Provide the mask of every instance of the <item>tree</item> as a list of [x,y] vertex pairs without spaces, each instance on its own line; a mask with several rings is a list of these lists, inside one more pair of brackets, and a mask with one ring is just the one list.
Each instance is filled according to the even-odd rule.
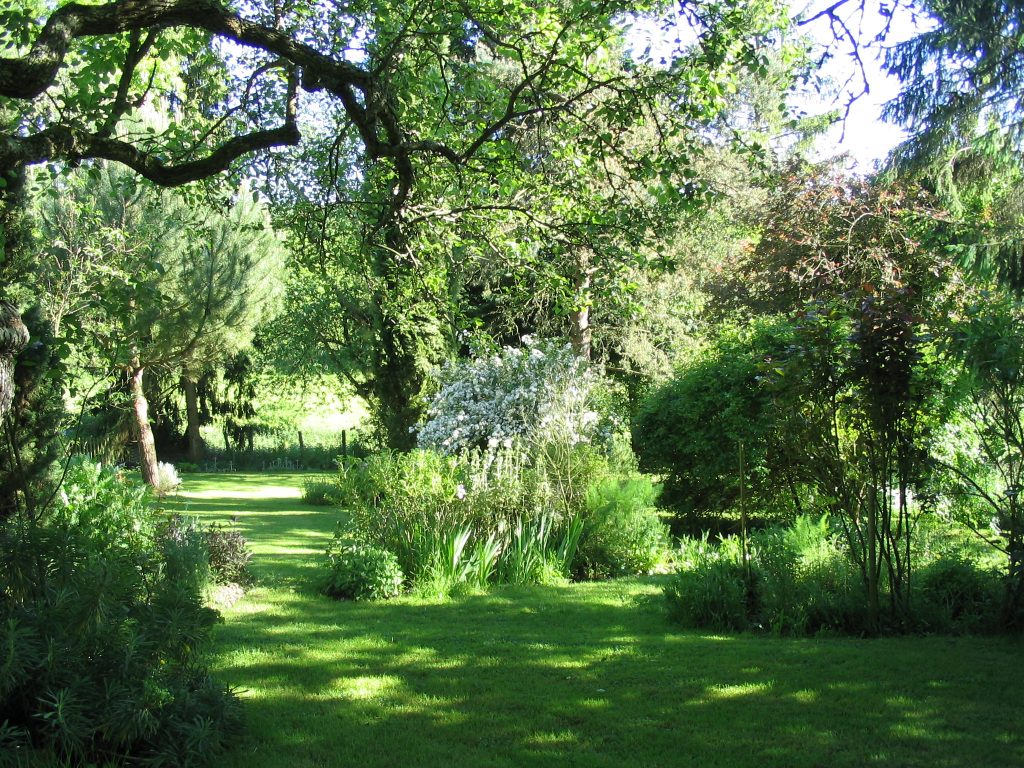
[[1024,481],[1024,315],[1019,301],[1003,293],[984,291],[971,296],[954,321],[948,341],[948,352],[963,367],[965,395],[960,405],[959,435],[955,455],[937,458],[940,465],[951,474],[957,494],[973,500],[963,520],[983,539],[1006,557],[1005,585],[1006,589],[1002,612],[1003,623],[1008,626],[1020,621],[1024,590]]
[[156,456],[143,385],[144,371],[151,366],[170,369],[193,381],[194,372],[247,346],[257,323],[271,315],[279,292],[284,247],[269,227],[264,210],[244,192],[226,213],[194,208],[169,192],[158,192],[118,166],[100,164],[69,178],[40,209],[43,230],[51,244],[39,276],[51,297],[74,296],[74,301],[55,301],[55,311],[76,314],[79,347],[94,352],[99,372],[122,372],[132,396],[134,437],[138,442],[141,468],[148,483],[155,478]]
[[1019,32],[1024,19],[1024,5],[1018,0],[919,0],[916,4],[928,17],[927,30],[886,50],[886,66],[904,82],[900,94],[887,105],[882,115],[908,128],[911,137],[895,150],[890,163],[901,173],[926,177],[959,221],[952,238],[964,266],[985,277],[991,273],[1019,291],[1024,285],[1024,233],[1021,203],[1022,171],[1019,152],[1024,145],[1024,43]]
[[784,441],[792,448],[803,475],[843,527],[852,557],[861,570],[867,594],[869,627],[878,630],[883,614],[896,623],[910,616],[911,542],[929,480],[930,457],[937,426],[943,422],[949,407],[944,386],[945,378],[930,331],[942,316],[942,303],[951,285],[951,266],[927,236],[933,212],[921,191],[826,177],[792,178],[796,195],[778,197],[770,211],[764,236],[751,256],[752,275],[772,288],[760,300],[781,294],[781,306],[795,310],[795,339],[785,353],[765,363],[765,375],[774,381],[779,408],[787,411]]
[[60,358],[57,341],[42,307],[36,304],[25,313],[24,322],[31,335],[31,342],[17,359],[13,373],[15,397],[10,410],[0,421],[3,449],[0,453],[0,520],[20,509],[35,517],[54,491],[55,480],[48,475],[59,454],[58,434],[65,414],[63,384],[64,366]]
[[[329,5],[311,14],[307,1],[289,5],[254,3],[237,13],[213,0],[112,0],[99,6],[65,5],[50,14],[40,29],[25,1],[8,15],[16,56],[0,60],[0,92],[19,107],[0,144],[0,167],[58,159],[107,158],[123,162],[159,185],[175,185],[217,174],[239,158],[270,147],[296,146],[305,137],[302,153],[329,160],[332,181],[358,175],[373,184],[364,246],[373,250],[382,308],[399,297],[385,296],[408,282],[403,260],[417,261],[406,207],[430,168],[447,168],[446,198],[452,200],[474,188],[479,204],[495,191],[482,179],[500,180],[510,167],[512,143],[543,125],[546,118],[571,119],[577,127],[567,140],[604,141],[587,135],[594,99],[600,93],[600,117],[609,126],[633,120],[639,105],[661,100],[675,107],[658,126],[664,138],[718,102],[733,71],[760,67],[764,26],[776,18],[772,2],[689,2],[682,10],[695,36],[663,67],[633,61],[630,67],[617,66],[622,14],[655,10],[656,4],[565,2],[539,7],[527,2],[384,2],[358,6]],[[410,349],[417,346],[394,313],[376,312],[382,376],[371,377],[384,413],[395,414],[392,436],[415,414],[415,378]],[[160,93],[177,115],[169,129],[148,136],[125,131],[123,117]],[[301,120],[302,104],[318,109],[318,120]],[[292,175],[300,186],[313,176],[301,171]],[[67,87],[62,65],[74,76],[76,88]],[[361,51],[358,64],[344,58],[352,48]],[[181,67],[153,67],[161,58]],[[52,112],[42,97],[63,107]],[[257,162],[272,167],[274,160],[265,156]]]

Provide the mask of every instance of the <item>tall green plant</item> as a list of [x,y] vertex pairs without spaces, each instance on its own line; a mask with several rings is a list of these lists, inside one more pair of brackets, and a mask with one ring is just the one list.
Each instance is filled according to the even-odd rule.
[[1004,293],[981,293],[968,302],[952,325],[948,348],[951,355],[963,368],[965,393],[961,403],[961,434],[955,455],[939,458],[939,463],[953,478],[957,493],[973,500],[977,505],[962,518],[981,538],[1005,556],[1005,592],[1002,616],[1005,625],[1021,621],[1024,596],[1024,480],[1024,311],[1019,300]]
[[115,471],[84,462],[72,463],[59,500],[40,521],[19,515],[0,524],[0,676],[0,711],[3,715],[1,764],[48,755],[58,763],[81,764],[120,761],[159,765],[206,764],[215,758],[238,723],[237,703],[230,691],[210,676],[203,653],[217,614],[203,605],[202,592],[208,577],[207,553],[201,532],[192,524],[159,525],[145,489],[121,479]]

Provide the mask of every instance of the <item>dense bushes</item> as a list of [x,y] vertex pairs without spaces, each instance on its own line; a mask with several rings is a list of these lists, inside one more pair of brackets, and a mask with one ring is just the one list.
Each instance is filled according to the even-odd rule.
[[394,554],[408,582],[430,594],[446,593],[463,586],[484,587],[488,582],[523,583],[567,579],[570,575],[600,577],[649,571],[659,559],[666,536],[653,505],[657,490],[642,477],[617,480],[606,459],[590,445],[581,444],[542,451],[532,458],[514,449],[449,456],[422,450],[404,454],[383,454],[345,464],[337,488],[330,491],[348,514],[351,536]]
[[[461,572],[471,553],[492,540],[505,552],[514,541],[540,543],[522,532],[535,530],[544,519],[544,539],[560,535],[573,515],[560,504],[556,483],[551,483],[543,471],[529,465],[524,456],[514,450],[457,458],[422,450],[404,454],[381,454],[360,462],[349,462],[341,472],[339,494],[343,508],[348,512],[352,531],[363,541],[394,553],[404,574],[413,582],[430,579],[437,583],[439,571],[449,575]],[[461,546],[453,546],[453,539],[464,538]]]
[[329,477],[316,477],[303,480],[303,488],[302,499],[304,503],[319,506],[327,506],[336,504],[340,501],[338,483]]
[[239,717],[234,696],[210,676],[201,656],[209,630],[218,616],[202,602],[208,558],[202,534],[192,525],[158,525],[144,491],[131,486],[112,471],[77,462],[69,471],[60,503],[48,518],[39,522],[17,516],[0,528],[0,716],[0,762],[16,763],[34,749],[45,750],[72,764],[104,763],[119,756],[144,765],[204,764],[216,754]]
[[786,449],[777,432],[781,417],[771,392],[764,384],[765,362],[782,353],[791,342],[792,331],[784,321],[759,320],[743,328],[725,328],[714,343],[669,381],[649,395],[640,406],[633,423],[633,441],[642,469],[665,475],[665,503],[677,512],[685,529],[694,534],[708,527],[708,517],[716,517],[736,506],[740,493],[740,445],[744,450],[747,500],[763,514],[779,508],[793,514],[792,491],[798,480],[787,461]]
[[643,476],[623,478],[611,477],[601,479],[589,488],[587,499],[587,513],[583,519],[583,529],[574,568],[576,574],[585,578],[602,578],[650,572],[662,559],[667,546],[667,531],[659,519],[655,503],[660,489]]
[[861,631],[864,626],[864,597],[859,575],[844,553],[840,541],[830,530],[826,518],[816,520],[804,515],[787,528],[777,527],[754,533],[749,544],[750,560],[745,563],[740,537],[726,537],[714,545],[706,539],[683,539],[679,554],[679,572],[665,589],[671,612],[684,625],[718,630],[765,629],[781,634],[811,634],[821,631]]
[[[864,579],[844,548],[844,537],[833,532],[826,518],[801,517],[788,527],[775,527],[752,534],[749,545],[750,559],[745,567],[740,537],[726,537],[712,544],[707,538],[682,540],[678,554],[678,572],[665,588],[671,614],[685,626],[725,631],[754,629],[789,635],[804,635],[826,632],[873,634],[879,630],[870,621]],[[882,628],[930,632],[972,632],[993,630],[998,626],[1001,586],[998,574],[981,566],[962,551],[932,557],[918,553],[913,584],[914,613],[901,625]]]

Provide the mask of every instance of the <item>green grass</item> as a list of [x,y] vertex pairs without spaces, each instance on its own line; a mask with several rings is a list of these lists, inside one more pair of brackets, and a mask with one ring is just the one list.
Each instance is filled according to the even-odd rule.
[[317,571],[310,563],[327,543],[338,515],[328,509],[300,504],[301,475],[191,475],[175,505],[212,522],[237,516],[239,528],[252,541],[259,585],[229,611],[216,637],[216,672],[241,692],[248,724],[235,749],[217,764],[241,768],[325,766],[829,766],[1016,767],[1024,765],[1024,646],[1018,639],[928,638],[790,640],[755,636],[717,636],[676,630],[665,617],[657,578],[541,588],[510,588],[435,604],[407,598],[387,603],[353,604],[321,598],[308,586]]

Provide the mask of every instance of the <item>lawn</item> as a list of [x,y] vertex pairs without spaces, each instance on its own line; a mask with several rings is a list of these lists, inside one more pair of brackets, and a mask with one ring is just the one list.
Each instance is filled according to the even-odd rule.
[[408,598],[386,603],[344,604],[317,595],[310,585],[317,555],[329,539],[338,514],[300,503],[301,475],[187,475],[183,492],[169,504],[208,521],[234,519],[252,545],[258,585],[226,613],[216,638],[215,672],[241,692],[247,725],[235,749],[217,764],[242,768],[325,766],[839,766],[1014,767],[1024,766],[1024,645],[1019,639],[929,638],[791,640],[747,635],[717,636],[677,630],[665,617],[657,578],[539,588],[506,588],[436,604]]

